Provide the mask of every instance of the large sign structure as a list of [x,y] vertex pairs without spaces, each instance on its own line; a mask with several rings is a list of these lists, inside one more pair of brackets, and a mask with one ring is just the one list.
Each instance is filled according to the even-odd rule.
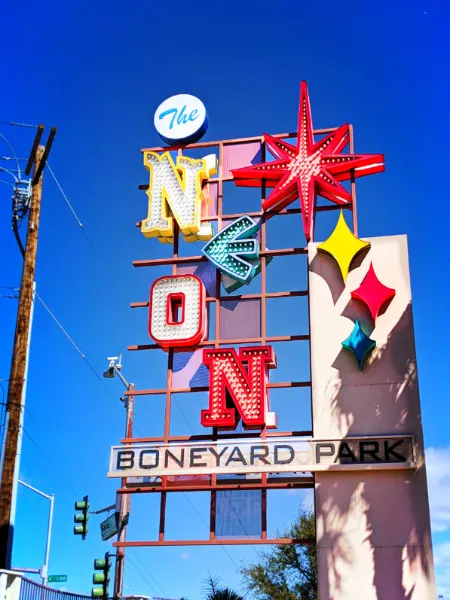
[[[161,351],[167,354],[166,388],[131,390],[129,396],[165,395],[165,420],[163,437],[125,438],[111,449],[109,476],[123,479],[119,494],[157,493],[161,496],[159,537],[154,540],[126,540],[122,535],[116,547],[230,543],[317,543],[320,600],[399,598],[432,600],[434,592],[429,516],[416,369],[406,242],[404,236],[359,239],[357,227],[355,177],[382,172],[385,160],[381,154],[355,154],[351,125],[313,131],[307,85],[302,81],[295,146],[286,134],[196,144],[175,150],[156,148],[143,150],[145,167],[149,170],[148,211],[140,226],[144,236],[174,245],[172,257],[135,260],[134,267],[166,266],[168,273],[149,283],[149,301],[132,302],[132,308],[148,308],[150,342],[129,346],[129,350]],[[288,540],[267,536],[267,493],[268,489],[314,488],[318,540]],[[211,492],[209,540],[169,540],[165,538],[166,495],[185,490]],[[261,508],[259,537],[234,536],[231,542],[217,534],[216,512],[222,490],[239,490],[239,494],[257,490]],[[280,390],[310,389],[312,410],[309,427],[280,431],[278,410],[271,407],[272,397]],[[309,297],[307,333],[269,335],[268,302]],[[274,345],[306,342],[311,356],[310,378],[282,381],[273,377],[279,365]],[[204,392],[204,406],[197,412],[203,435],[171,435],[173,395]],[[277,272],[280,257],[304,257],[308,271],[307,288],[293,287],[292,280],[281,292],[268,290],[268,271]],[[273,216],[285,219],[301,214],[303,227],[282,248],[268,249],[267,238]],[[228,184],[261,189],[260,210],[234,213],[223,209],[233,190]],[[315,241],[315,219],[323,212],[338,210],[335,228],[325,241]],[[179,255],[181,234],[186,242],[195,242],[191,256]],[[178,112],[163,105],[158,118],[176,120]],[[184,108],[179,122],[191,128]],[[332,203],[318,206],[317,195]],[[343,211],[354,217],[349,228]],[[245,291],[250,282],[258,291]],[[193,148],[197,158],[188,157]],[[198,149],[206,154],[199,160]]]

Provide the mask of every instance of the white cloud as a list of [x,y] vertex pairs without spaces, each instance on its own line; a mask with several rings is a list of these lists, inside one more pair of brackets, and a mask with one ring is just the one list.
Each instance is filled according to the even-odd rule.
[[191,555],[185,552],[184,552],[180,554],[180,558],[183,560],[189,560],[191,559]]
[[450,530],[450,505],[449,501],[450,495],[450,447],[442,448],[431,448],[425,450],[430,506],[432,532],[444,532]]
[[436,576],[436,590],[439,598],[442,596],[444,600],[450,598],[450,569],[437,569]]
[[446,541],[434,545],[434,559],[435,567],[438,568],[446,567],[450,567],[450,541]]
[[[442,539],[442,533],[450,532],[450,507],[448,499],[450,498],[450,447],[436,448],[431,447],[425,450],[427,470],[428,485],[432,531]],[[433,550],[436,575],[437,593],[445,598],[450,597],[450,539],[434,544]]]

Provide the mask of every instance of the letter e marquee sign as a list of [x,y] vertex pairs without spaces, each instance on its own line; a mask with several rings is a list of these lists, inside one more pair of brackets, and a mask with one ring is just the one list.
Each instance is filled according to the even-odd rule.
[[[154,353],[166,363],[164,387],[152,387],[153,371],[142,372],[143,389],[127,391],[130,404],[164,402],[164,424],[158,436],[133,437],[132,430],[111,449],[108,477],[122,479],[118,493],[128,500],[121,505],[129,507],[132,494],[159,494],[158,536],[154,539],[130,540],[120,533],[115,547],[205,544],[309,544],[317,540],[288,540],[268,535],[268,490],[314,489],[316,513],[328,534],[335,526],[326,507],[337,486],[352,512],[370,501],[376,503],[381,489],[396,493],[401,480],[401,495],[413,494],[426,505],[426,478],[410,474],[424,463],[420,419],[405,418],[408,412],[420,416],[417,383],[395,384],[410,379],[410,372],[399,372],[415,360],[415,348],[410,346],[412,324],[407,321],[411,303],[402,236],[360,239],[357,228],[355,178],[384,171],[383,154],[355,154],[351,125],[313,131],[306,82],[301,83],[297,132],[192,144],[206,131],[206,109],[196,97],[180,94],[159,105],[154,121],[163,139],[178,146],[142,149],[149,177],[140,226],[150,257],[132,262],[148,274],[148,298],[135,299],[131,308],[148,311],[148,330],[127,349]],[[208,539],[166,539],[166,494],[201,491],[210,494]],[[229,538],[217,533],[222,494],[239,491],[240,511],[251,505],[258,521],[256,537],[234,532]],[[320,572],[329,568],[329,548],[318,533],[319,596],[344,598]],[[326,240],[314,241],[325,211],[334,219],[335,229]],[[361,539],[370,539],[371,532],[347,532],[343,537],[357,555]],[[406,499],[411,520],[412,527],[428,513]],[[174,427],[173,410],[180,411],[191,430]],[[354,514],[341,520],[366,524],[368,516]],[[364,502],[352,502],[360,481],[364,488]],[[345,600],[358,598],[348,588]],[[372,597],[372,591],[362,590],[360,597]],[[138,423],[145,436],[148,423]],[[429,530],[429,520],[416,529]],[[402,548],[406,542],[397,539],[395,547]],[[394,319],[403,314],[402,328]],[[360,564],[373,564],[371,555]],[[400,378],[390,385],[393,372]],[[332,290],[339,288],[339,303]],[[354,307],[343,315],[343,306]],[[396,357],[405,348],[404,360]],[[325,202],[316,206],[317,195]],[[343,573],[342,582],[353,578]],[[245,494],[254,494],[247,504]]]

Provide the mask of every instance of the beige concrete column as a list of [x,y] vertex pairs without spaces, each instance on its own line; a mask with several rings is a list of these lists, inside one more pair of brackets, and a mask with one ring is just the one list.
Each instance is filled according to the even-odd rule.
[[[328,439],[360,435],[413,434],[416,439],[416,457],[419,468],[415,471],[373,471],[316,473],[315,496],[320,600],[436,600],[429,513],[411,302],[407,244],[406,235],[379,238],[370,238],[371,248],[363,258],[358,258],[344,285],[339,269],[332,258],[317,251],[317,244],[309,245],[309,266],[313,426],[314,438]],[[373,326],[368,310],[360,303],[351,300],[350,292],[358,287],[367,272],[371,260],[382,284],[396,289],[396,295]],[[376,341],[377,346],[361,372],[354,357],[340,346],[352,331],[355,318],[359,318],[367,334]]]

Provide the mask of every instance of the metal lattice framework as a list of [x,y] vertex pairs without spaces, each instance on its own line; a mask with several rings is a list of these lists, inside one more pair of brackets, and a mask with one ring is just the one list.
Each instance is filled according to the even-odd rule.
[[[171,477],[160,477],[156,482],[130,486],[124,478],[118,494],[160,493],[159,535],[157,540],[125,540],[124,537],[113,545],[120,548],[142,546],[164,546],[244,544],[307,544],[315,542],[311,539],[269,538],[267,531],[267,489],[314,488],[314,476],[310,473],[281,476],[274,474],[262,473],[259,477],[246,480],[221,477],[214,475],[181,481]],[[297,289],[275,292],[267,291],[267,263],[272,257],[300,255],[307,255],[307,247],[302,246],[268,250],[266,244],[268,223],[273,216],[300,214],[301,208],[288,208],[278,212],[248,212],[229,214],[223,212],[224,183],[234,180],[229,170],[246,164],[228,164],[233,161],[233,151],[237,148],[236,155],[245,155],[245,148],[259,148],[261,159],[265,160],[264,138],[258,137],[233,139],[216,142],[201,142],[183,148],[183,154],[189,155],[189,150],[208,149],[217,153],[219,158],[218,175],[207,182],[210,193],[215,185],[214,194],[217,198],[216,215],[204,215],[201,220],[217,223],[216,231],[220,231],[226,222],[240,217],[245,214],[261,220],[260,238],[261,278],[261,293],[222,294],[220,272],[216,271],[214,291],[207,296],[207,304],[215,306],[215,317],[214,338],[201,342],[198,346],[218,348],[235,344],[247,344],[262,345],[277,342],[306,341],[309,345],[309,314],[308,319],[308,333],[300,335],[284,335],[272,336],[267,334],[267,300],[276,298],[297,297],[309,297],[308,289]],[[129,397],[159,395],[165,395],[165,411],[164,434],[159,437],[133,437],[132,428],[120,442],[124,444],[143,443],[164,443],[188,441],[214,441],[218,439],[260,438],[287,436],[313,436],[312,423],[308,430],[282,432],[266,430],[255,433],[218,432],[215,428],[212,434],[179,436],[170,434],[172,405],[172,395],[182,393],[207,392],[209,386],[189,387],[175,387],[174,382],[174,357],[176,350],[170,349],[167,354],[167,368],[166,387],[158,389],[133,389],[126,393]],[[261,538],[237,537],[230,539],[216,539],[216,496],[221,490],[262,490]],[[165,538],[166,508],[167,494],[177,492],[192,492],[197,491],[210,491],[209,539],[169,540]],[[260,336],[227,339],[221,337],[221,304],[231,300],[237,303],[252,300],[260,302]],[[171,275],[180,274],[180,268],[207,262],[203,255],[180,256],[178,232],[176,228],[172,257],[133,261],[133,266],[139,268],[167,266],[171,268]],[[352,211],[353,231],[357,236],[357,221],[355,184],[352,177],[351,184],[352,203],[343,207],[335,205],[317,206],[317,212],[339,210],[344,207]],[[308,376],[308,380],[268,382],[268,391],[278,388],[311,388],[311,382]],[[161,348],[156,344],[129,345],[129,351],[155,350]],[[161,152],[178,150],[182,154],[181,148],[146,148],[141,152]],[[131,309],[148,308],[148,301],[131,302]],[[353,129],[350,125],[349,152],[354,153]],[[332,128],[313,131],[316,136],[322,136],[336,130]],[[274,138],[296,138],[297,132],[278,134]],[[261,190],[261,198],[266,197],[264,184]],[[140,185],[141,190],[147,190],[149,185]],[[299,238],[303,240],[303,234],[299,228]]]

